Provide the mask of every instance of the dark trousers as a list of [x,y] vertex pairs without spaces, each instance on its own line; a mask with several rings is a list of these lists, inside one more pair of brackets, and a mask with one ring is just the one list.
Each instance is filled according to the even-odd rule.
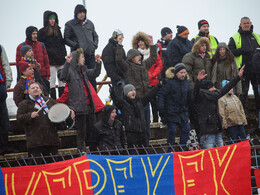
[[150,135],[150,105],[148,102],[148,104],[144,106],[144,110],[146,125],[146,135],[147,143],[149,143]]
[[10,125],[9,120],[7,107],[6,102],[6,96],[7,98],[5,83],[0,83],[0,151],[1,153],[5,151],[7,151],[8,141],[8,130]]
[[227,129],[227,135],[230,140],[237,142],[237,141],[234,140],[238,140],[240,139],[244,140],[246,139],[246,135],[245,130],[243,125],[237,125],[229,127]]
[[91,151],[95,150],[96,146],[96,141],[94,137],[93,131],[95,122],[95,115],[93,114],[76,114],[76,119],[75,123],[77,132],[76,140],[77,138],[77,147],[80,152],[86,152],[86,140],[89,145]]
[[259,110],[260,108],[260,98],[258,92],[258,86],[256,76],[256,74],[254,73],[247,74],[249,73],[245,74],[244,75],[242,79],[242,94],[241,98],[240,98],[244,108],[245,112],[247,112],[247,103],[250,81],[252,86],[255,98],[256,109]]
[[[39,147],[28,149],[28,157],[37,157],[35,158],[30,159],[29,164],[30,165],[35,165],[50,163],[54,162],[56,158],[53,159],[50,155],[57,155],[58,153],[58,146],[43,146]],[[40,157],[43,156],[45,157]]]
[[156,96],[152,98],[150,102],[151,104],[152,111],[153,117],[153,122],[158,122],[158,115],[159,113],[156,102],[157,97]]
[[[84,58],[85,56],[85,65],[86,65],[88,69],[94,69],[95,67],[95,57],[94,55],[90,55],[85,53]],[[95,90],[97,90],[96,85],[96,79],[89,79],[90,82]]]

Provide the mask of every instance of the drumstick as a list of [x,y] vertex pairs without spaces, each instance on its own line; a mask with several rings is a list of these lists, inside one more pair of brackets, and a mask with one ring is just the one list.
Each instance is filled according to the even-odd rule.
[[49,99],[44,103],[46,104],[42,105],[42,107],[36,112],[39,113],[42,109],[47,103],[48,103]]

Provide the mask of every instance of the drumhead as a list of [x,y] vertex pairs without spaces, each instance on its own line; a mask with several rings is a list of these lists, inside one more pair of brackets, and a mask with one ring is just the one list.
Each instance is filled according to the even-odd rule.
[[51,122],[56,123],[60,123],[64,121],[69,117],[70,113],[70,109],[66,104],[60,103],[58,103],[54,105],[50,108],[48,115],[48,119],[49,118]]

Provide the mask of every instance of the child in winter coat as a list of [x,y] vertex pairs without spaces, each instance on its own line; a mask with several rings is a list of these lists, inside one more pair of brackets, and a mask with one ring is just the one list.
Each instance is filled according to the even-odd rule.
[[[243,107],[241,102],[237,96],[233,94],[233,89],[231,89],[227,94],[218,100],[219,106],[219,111],[223,119],[222,124],[223,129],[226,129],[228,138],[233,141],[235,140],[242,139],[246,139],[246,134],[243,126],[247,124],[247,122]],[[230,81],[224,80],[223,79],[222,83],[222,87],[223,87]]]

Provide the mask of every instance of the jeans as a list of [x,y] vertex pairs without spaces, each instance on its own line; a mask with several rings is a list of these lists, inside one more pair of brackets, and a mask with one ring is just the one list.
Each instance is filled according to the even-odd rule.
[[219,133],[215,134],[205,134],[201,136],[200,141],[203,145],[202,149],[207,149],[217,147],[223,146],[224,144],[223,145],[222,133]]
[[[187,142],[189,137],[190,127],[189,123],[188,122],[184,122],[184,123],[179,124],[179,126],[181,129],[180,144],[182,145],[186,145]],[[174,123],[167,123],[168,129],[168,134],[167,143],[171,143],[169,144],[174,145],[175,143],[176,129],[176,125],[178,124]]]
[[227,128],[227,133],[229,140],[237,142],[237,141],[234,140],[242,139],[245,140],[246,138],[246,134],[244,128],[244,126],[242,125],[237,125],[233,126]]
[[146,137],[149,144],[150,134],[150,105],[148,102],[148,104],[144,106],[144,111],[146,123]]

